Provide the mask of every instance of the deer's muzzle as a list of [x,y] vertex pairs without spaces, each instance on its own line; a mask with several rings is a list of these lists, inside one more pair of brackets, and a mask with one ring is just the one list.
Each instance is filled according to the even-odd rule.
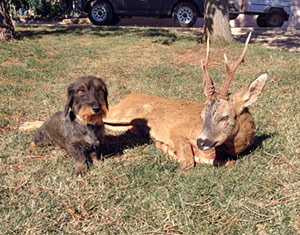
[[214,148],[217,143],[216,141],[212,141],[208,139],[204,139],[200,138],[197,141],[197,147],[201,150],[205,150],[203,151],[208,150]]

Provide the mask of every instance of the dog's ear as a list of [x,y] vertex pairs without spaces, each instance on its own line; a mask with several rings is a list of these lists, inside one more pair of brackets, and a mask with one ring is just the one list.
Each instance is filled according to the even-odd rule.
[[104,96],[106,104],[107,111],[109,109],[108,104],[108,92],[106,84],[104,83],[102,87],[102,88],[104,92]]
[[67,116],[69,112],[69,108],[72,107],[73,103],[74,86],[74,84],[70,84],[67,91],[67,101],[65,107],[65,111],[64,109],[65,116]]

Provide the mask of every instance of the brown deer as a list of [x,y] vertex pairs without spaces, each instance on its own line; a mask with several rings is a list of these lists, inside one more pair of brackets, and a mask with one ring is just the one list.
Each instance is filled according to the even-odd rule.
[[209,75],[208,67],[209,57],[209,40],[207,43],[207,52],[205,61],[202,65],[202,71],[204,76],[206,101],[204,105],[183,100],[170,100],[148,95],[138,94],[130,94],[118,104],[110,109],[104,120],[106,128],[121,131],[132,130],[136,132],[148,131],[150,135],[156,142],[157,147],[177,159],[183,169],[189,169],[195,166],[195,163],[214,164],[220,164],[224,163],[223,159],[229,156],[237,156],[248,148],[253,144],[256,132],[254,120],[247,108],[256,101],[262,92],[268,78],[266,73],[261,75],[247,86],[236,93],[230,94],[229,87],[235,73],[239,65],[243,62],[248,46],[251,35],[251,32],[246,41],[244,49],[241,55],[233,67],[229,65],[225,54],[224,57],[227,77],[221,89],[217,91]]

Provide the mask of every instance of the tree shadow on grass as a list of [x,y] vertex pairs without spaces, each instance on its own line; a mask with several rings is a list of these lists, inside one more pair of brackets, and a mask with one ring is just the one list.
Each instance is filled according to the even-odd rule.
[[99,27],[83,26],[53,26],[49,27],[24,28],[21,30],[17,31],[17,40],[32,39],[38,39],[48,35],[60,36],[63,35],[70,35],[79,36],[90,35],[103,38],[104,37],[129,36],[131,35],[140,37],[153,38],[153,42],[155,43],[170,44],[178,40],[184,39],[187,40],[194,40],[195,37],[191,35],[180,35],[167,29],[157,28],[144,28],[130,27],[106,26]]
[[[276,30],[268,28],[255,28],[252,35],[251,39],[252,43],[259,44],[261,44],[269,48],[274,48],[279,49],[284,51],[299,52],[300,52],[300,35],[299,31],[295,30],[291,30],[287,28],[276,28]],[[240,42],[245,42],[248,34],[249,30],[245,29],[246,30],[242,30],[241,34],[234,36],[235,39]]]

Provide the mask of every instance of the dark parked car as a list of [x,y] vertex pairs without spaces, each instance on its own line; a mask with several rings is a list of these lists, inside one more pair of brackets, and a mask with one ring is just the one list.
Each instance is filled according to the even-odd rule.
[[121,18],[135,16],[154,16],[163,18],[164,17],[173,17],[176,25],[184,27],[189,27],[195,24],[197,17],[203,17],[204,5],[204,0],[190,0],[186,1],[178,0],[81,0],[81,10],[82,10],[88,13],[89,18],[93,24],[100,25],[113,25],[118,23]]

